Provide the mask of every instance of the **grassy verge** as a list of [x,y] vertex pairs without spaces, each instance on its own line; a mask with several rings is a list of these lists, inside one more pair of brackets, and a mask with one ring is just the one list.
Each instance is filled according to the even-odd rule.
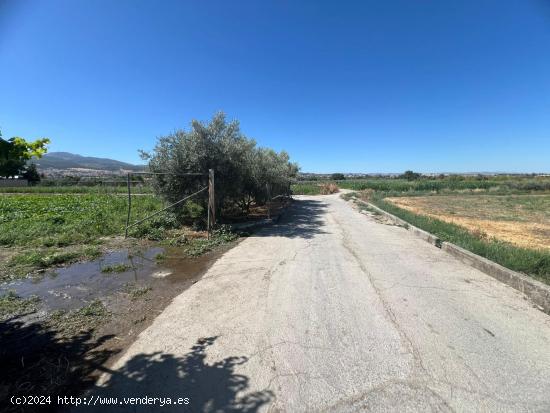
[[550,253],[544,251],[517,247],[511,244],[495,239],[487,239],[479,235],[470,232],[464,228],[457,225],[421,215],[405,210],[383,200],[381,196],[374,195],[368,200],[373,204],[386,211],[393,214],[415,226],[435,235],[443,241],[451,242],[476,254],[498,263],[513,270],[527,274],[550,285]]

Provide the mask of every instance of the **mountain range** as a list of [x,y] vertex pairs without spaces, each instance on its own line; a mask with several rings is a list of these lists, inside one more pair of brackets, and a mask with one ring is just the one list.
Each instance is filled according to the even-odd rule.
[[106,158],[90,157],[80,155],[66,152],[51,152],[44,155],[42,158],[33,160],[39,170],[52,169],[61,169],[80,168],[110,171],[128,170],[137,171],[142,170],[146,167],[143,165],[136,165],[115,160]]

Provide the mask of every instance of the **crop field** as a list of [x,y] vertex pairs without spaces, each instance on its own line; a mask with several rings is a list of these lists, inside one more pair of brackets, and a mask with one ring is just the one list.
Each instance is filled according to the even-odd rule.
[[[86,258],[93,258],[99,254],[98,246],[101,242],[101,237],[123,234],[127,211],[127,201],[125,197],[112,195],[42,195],[12,195],[0,197],[0,242],[2,258],[2,268],[0,268],[0,279],[8,279],[23,275],[33,270]],[[144,196],[134,201],[134,219],[159,209],[163,203],[156,197]]]
[[[75,194],[127,194],[127,186],[125,185],[108,185],[110,186],[96,185],[91,186],[85,185],[56,185],[54,186],[44,185],[17,187],[0,187],[0,193],[9,194]],[[137,193],[153,193],[152,187],[147,185],[134,186],[132,188],[132,194]]]
[[371,189],[376,191],[395,192],[450,192],[463,191],[468,192],[472,191],[476,192],[503,193],[523,191],[525,192],[550,190],[550,179],[547,177],[513,177],[509,176],[495,177],[465,177],[449,176],[442,178],[426,178],[409,181],[404,179],[386,178],[351,180],[337,181],[338,185],[342,188],[354,190],[360,190]]
[[360,197],[420,228],[434,234],[442,240],[453,243],[511,269],[534,277],[550,284],[550,176],[452,177],[425,178],[409,181],[402,179],[384,178],[338,181],[340,188],[355,189]]
[[401,208],[418,214],[435,218],[462,226],[473,233],[489,238],[495,238],[525,248],[537,248],[550,250],[550,194],[544,195],[505,195],[501,196],[483,195],[470,195],[464,196],[458,195],[436,196],[401,197],[390,197],[385,200]]
[[294,195],[325,195],[335,193],[339,191],[339,187],[335,182],[331,181],[326,182],[300,183],[291,185],[291,190]]

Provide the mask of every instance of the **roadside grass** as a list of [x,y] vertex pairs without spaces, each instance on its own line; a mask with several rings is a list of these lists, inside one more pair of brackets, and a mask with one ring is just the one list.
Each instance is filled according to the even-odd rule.
[[445,222],[435,218],[417,214],[398,207],[390,202],[385,201],[381,195],[375,193],[369,201],[380,208],[395,215],[413,225],[435,235],[443,241],[453,243],[476,254],[498,263],[513,270],[524,273],[550,285],[550,252],[542,250],[523,248],[492,238],[487,238],[482,234],[473,233],[462,227],[451,223]]
[[217,247],[227,243],[232,242],[239,238],[239,235],[230,231],[228,227],[224,226],[212,231],[210,239],[200,238],[190,239],[183,247],[185,253],[190,256],[198,256],[213,250]]

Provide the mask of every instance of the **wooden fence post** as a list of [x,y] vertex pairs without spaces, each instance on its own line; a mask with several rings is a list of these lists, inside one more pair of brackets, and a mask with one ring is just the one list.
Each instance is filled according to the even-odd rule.
[[271,219],[271,187],[269,183],[266,183],[267,202],[266,201],[268,219]]
[[213,169],[209,169],[208,182],[208,214],[207,218],[208,234],[208,238],[210,238],[211,230],[215,224],[216,220],[215,194],[214,171]]

